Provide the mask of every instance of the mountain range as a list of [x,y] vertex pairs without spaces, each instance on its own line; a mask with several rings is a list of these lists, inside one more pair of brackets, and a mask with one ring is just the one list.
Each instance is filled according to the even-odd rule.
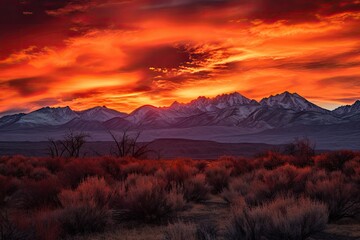
[[[286,92],[265,98],[260,101],[250,99],[234,91],[235,93],[219,95],[213,98],[200,97],[188,103],[175,102],[167,107],[156,107],[149,105],[142,106],[130,113],[122,113],[104,106],[96,107],[82,111],[75,111],[68,107],[59,107],[55,108],[45,107],[26,114],[22,113],[0,117],[0,141],[4,141],[4,138],[13,140],[24,139],[22,134],[31,133],[25,140],[33,139],[34,131],[42,134],[55,132],[60,133],[70,129],[78,131],[96,132],[119,131],[126,129],[135,129],[147,132],[149,140],[164,137],[180,137],[192,139],[203,139],[218,140],[223,142],[250,141],[266,142],[262,136],[274,134],[278,137],[278,133],[286,135],[292,132],[294,137],[304,133],[311,135],[320,131],[325,140],[329,131],[341,136],[345,132],[350,136],[345,139],[356,138],[360,133],[360,100],[356,101],[353,105],[342,106],[332,111],[319,107],[298,94]],[[269,137],[267,142],[274,141]],[[252,138],[243,136],[250,136],[252,133]]]
[[120,112],[106,107],[96,107],[82,111],[75,111],[68,107],[59,107],[55,108],[45,107],[26,114],[22,113],[0,117],[0,129],[21,129],[41,127],[51,127],[81,130],[106,129],[121,129],[130,127],[142,129],[167,128],[180,128],[202,126],[235,126],[260,130],[291,127],[301,125],[324,125],[346,123],[360,120],[360,100],[356,101],[353,105],[342,106],[332,111],[324,109],[312,103],[296,93],[286,92],[265,98],[258,102],[248,98],[234,91],[234,93],[219,95],[213,98],[199,97],[186,104],[175,102],[170,107],[157,107],[146,105],[140,107],[129,114]]

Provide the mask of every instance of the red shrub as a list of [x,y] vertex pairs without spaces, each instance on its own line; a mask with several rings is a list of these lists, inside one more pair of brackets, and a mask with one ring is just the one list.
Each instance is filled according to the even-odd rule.
[[205,177],[206,178],[204,174],[198,174],[190,178],[185,181],[183,186],[184,198],[188,201],[200,202],[208,199],[209,197],[210,187],[207,185]]
[[287,162],[289,157],[287,156],[282,155],[279,153],[271,151],[269,151],[265,157],[264,156],[262,160],[263,166],[264,168],[270,170],[274,169],[283,165]]
[[21,209],[36,209],[46,207],[55,207],[59,204],[57,196],[61,188],[61,185],[59,181],[56,177],[53,177],[48,179],[39,181],[27,180],[23,184],[15,193],[10,196],[8,201],[10,206]]
[[59,178],[63,184],[65,186],[73,188],[77,187],[78,184],[83,180],[88,177],[95,176],[104,176],[105,174],[103,170],[99,164],[96,160],[97,159],[82,159],[78,158],[80,159],[74,159],[70,160],[70,162],[66,164],[61,172],[59,172]]
[[220,193],[223,189],[228,187],[228,185],[230,178],[231,169],[227,169],[226,167],[221,165],[222,162],[219,163],[210,165],[206,170],[205,172],[206,176],[206,181],[212,188],[212,192],[216,194]]
[[360,213],[360,190],[354,184],[350,182],[346,182],[344,178],[340,172],[335,172],[326,179],[321,179],[317,181],[308,181],[306,188],[306,192],[309,196],[313,198],[321,201],[327,204],[329,209],[329,217],[330,221],[335,221],[347,217],[357,217]]
[[342,170],[345,163],[351,160],[355,157],[355,153],[351,151],[348,151],[344,150],[342,151],[337,151],[326,153],[320,155],[315,158],[315,165],[320,168],[324,169],[328,171],[335,171]]
[[114,197],[111,205],[116,211],[116,217],[118,220],[129,219],[144,221],[157,221],[166,219],[174,215],[178,211],[183,209],[184,205],[184,200],[182,194],[176,191],[176,189],[170,190],[165,190],[165,184],[158,179],[152,176],[142,176],[138,175],[128,180],[122,185],[119,185],[116,192],[117,193]]
[[80,183],[78,187],[74,190],[69,190],[65,189],[60,192],[59,197],[62,206],[66,208],[75,207],[82,207],[84,206],[94,208],[107,208],[112,192],[111,188],[107,184],[103,178],[93,177],[89,177]]

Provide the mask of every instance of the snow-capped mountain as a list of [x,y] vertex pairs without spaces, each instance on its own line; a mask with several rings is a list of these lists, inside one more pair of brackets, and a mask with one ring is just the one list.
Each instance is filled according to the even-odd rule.
[[46,107],[32,112],[21,117],[20,118],[16,123],[17,124],[26,126],[26,125],[30,126],[37,125],[59,125],[64,124],[79,116],[69,107],[60,107],[54,108]]
[[265,98],[263,98],[260,102],[261,105],[265,106],[281,108],[294,110],[295,111],[309,111],[322,112],[326,112],[329,110],[326,110],[310,102],[301,96],[296,93],[290,93],[286,91],[286,92]]
[[103,107],[97,106],[98,107],[91,108],[83,111],[79,111],[77,112],[80,118],[80,119],[90,121],[96,121],[103,122],[111,119],[117,117],[123,117],[127,116],[127,114],[116,111],[117,110],[110,109],[104,106]]
[[358,100],[352,105],[347,105],[336,108],[333,112],[334,113],[339,116],[350,116],[358,114],[360,114],[360,100]]
[[117,130],[131,127],[145,129],[157,129],[180,128],[207,126],[227,126],[251,129],[258,131],[268,129],[287,128],[297,126],[322,126],[336,124],[345,124],[360,121],[360,100],[349,106],[344,106],[332,111],[326,110],[310,102],[296,93],[285,92],[263,99],[259,102],[249,99],[238,93],[224,94],[212,98],[200,97],[187,103],[174,102],[170,107],[157,107],[146,105],[140,107],[129,114],[123,113],[104,107],[96,107],[81,111],[74,111],[68,107],[58,108],[45,107],[27,114],[17,114],[0,118],[0,129],[16,129],[33,128],[37,126],[43,126],[56,127],[56,129],[79,129],[88,131],[116,129]]
[[186,110],[190,109],[194,111],[195,110],[199,110],[202,112],[211,111],[215,111],[219,109],[222,109],[235,106],[247,105],[251,104],[252,105],[258,105],[258,104],[255,100],[251,100],[247,98],[236,92],[229,94],[225,94],[219,95],[214,98],[209,98],[202,96],[201,96],[187,104],[183,104],[176,102],[175,102],[169,107],[172,109],[179,111],[186,112]]
[[18,121],[22,116],[27,115],[24,113],[20,113],[18,114],[8,115],[1,118],[0,119],[0,127],[5,126],[11,125],[12,124]]

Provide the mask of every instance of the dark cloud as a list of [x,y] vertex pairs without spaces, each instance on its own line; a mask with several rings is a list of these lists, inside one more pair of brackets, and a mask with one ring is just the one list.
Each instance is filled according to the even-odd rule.
[[339,98],[330,99],[337,102],[342,102],[344,103],[351,104],[351,105],[357,101],[360,100],[360,94],[356,97],[340,98]]
[[356,12],[360,11],[360,5],[359,1],[353,0],[319,0],[315,1],[309,0],[261,0],[257,1],[253,1],[257,3],[250,15],[251,18],[255,18],[260,19],[266,22],[275,22],[279,20],[285,20],[291,23],[317,21],[319,20],[318,16],[329,16],[340,13],[347,12]]
[[42,107],[45,106],[50,106],[55,105],[60,103],[59,99],[55,98],[44,98],[36,101],[34,101],[29,104],[34,104],[34,105]]
[[323,79],[317,82],[322,86],[328,86],[335,85],[342,88],[350,88],[350,89],[355,87],[356,88],[360,87],[360,75],[354,75],[350,76],[339,76],[328,78]]
[[129,58],[128,66],[127,69],[130,70],[136,69],[143,68],[147,69],[151,67],[158,68],[177,68],[182,65],[183,65],[192,61],[191,57],[191,53],[187,51],[184,47],[178,47],[171,45],[159,45],[155,46],[143,47],[140,46],[136,48],[130,49],[124,49]]
[[29,96],[38,95],[47,92],[51,79],[50,79],[46,77],[32,77],[30,78],[23,78],[13,79],[2,83],[2,85],[6,86],[14,90],[20,94],[22,96]]
[[274,60],[270,67],[306,70],[327,70],[345,68],[349,68],[356,67],[360,66],[360,60],[357,59],[360,54],[360,48],[357,47],[352,50],[348,51],[338,54],[334,54],[324,53],[311,56],[307,56],[303,58],[288,58],[284,60],[282,59],[278,60]]

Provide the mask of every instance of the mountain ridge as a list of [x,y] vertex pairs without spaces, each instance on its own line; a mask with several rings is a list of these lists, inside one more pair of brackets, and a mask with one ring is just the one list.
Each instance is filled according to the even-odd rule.
[[80,111],[74,111],[69,106],[65,107],[44,107],[26,114],[20,114],[8,115],[0,118],[0,129],[21,129],[32,128],[37,126],[58,127],[66,127],[90,129],[94,126],[94,129],[120,129],[126,127],[136,127],[145,129],[160,128],[179,128],[199,126],[235,126],[249,128],[253,128],[261,130],[314,124],[319,125],[335,124],[351,122],[359,120],[358,114],[360,114],[360,100],[356,101],[353,105],[348,105],[340,107],[332,111],[324,109],[309,101],[305,98],[296,93],[291,93],[287,91],[282,93],[270,96],[258,101],[246,97],[237,92],[226,94],[222,94],[212,98],[201,96],[187,103],[181,103],[174,101],[169,107],[157,107],[150,105],[144,105],[127,114],[103,106],[99,106]]

